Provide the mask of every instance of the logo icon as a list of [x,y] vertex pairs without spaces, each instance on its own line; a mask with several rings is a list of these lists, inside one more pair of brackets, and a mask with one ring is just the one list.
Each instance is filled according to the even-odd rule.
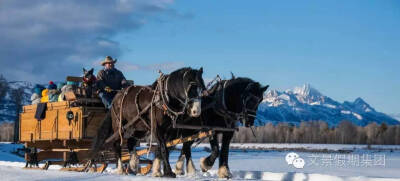
[[286,155],[285,159],[288,165],[292,165],[296,168],[301,169],[299,168],[304,168],[305,162],[305,160],[301,158],[300,157],[297,153],[293,152],[291,152]]

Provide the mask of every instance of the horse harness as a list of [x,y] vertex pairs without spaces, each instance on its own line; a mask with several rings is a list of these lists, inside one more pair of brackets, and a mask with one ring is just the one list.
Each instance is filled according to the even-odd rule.
[[[226,104],[225,97],[225,90],[229,80],[222,80],[224,81],[219,81],[217,86],[218,86],[216,95],[217,99],[216,104],[214,104],[214,107],[215,113],[224,118],[224,119],[226,126],[233,128],[235,127],[235,122],[240,120],[241,119],[245,120],[244,121],[243,123],[245,126],[249,116],[251,116],[255,117],[256,115],[256,111],[254,111],[255,107],[249,109],[248,110],[247,105],[250,100],[254,99],[258,102],[263,98],[260,98],[251,93],[247,93],[251,87],[255,83],[249,83],[245,89],[244,93],[241,94],[242,106],[242,111],[238,113],[233,111],[229,110]],[[236,120],[229,123],[228,119],[229,120]]]
[[[143,122],[147,129],[152,130],[154,123],[153,125],[152,112],[151,115],[150,126],[146,121],[142,116],[142,115],[146,113],[150,110],[151,113],[153,105],[164,111],[163,114],[169,116],[173,122],[173,126],[175,127],[178,116],[183,115],[189,102],[197,98],[189,98],[188,93],[192,86],[196,84],[196,82],[190,82],[188,87],[184,88],[186,99],[183,101],[178,98],[176,98],[183,106],[182,111],[174,111],[168,104],[170,99],[168,95],[168,81],[170,76],[160,73],[160,77],[157,80],[157,84],[154,90],[149,86],[144,86],[136,93],[135,97],[135,101],[136,109],[138,114],[137,119],[132,120],[124,126],[122,124],[122,111],[123,111],[122,107],[124,103],[126,97],[132,87],[136,87],[135,85],[127,87],[128,88],[121,90],[123,91],[122,98],[120,104],[120,111],[118,116],[113,107],[111,108],[112,112],[117,118],[119,122],[119,136],[121,140],[121,146],[123,141],[123,137],[122,133],[129,127],[135,124],[139,120]],[[141,110],[139,104],[138,99],[140,95],[144,90],[148,90],[153,92],[152,100],[151,103]],[[112,139],[116,139],[114,135],[109,138],[106,142],[110,142]],[[183,76],[183,81],[185,77],[188,71],[186,71]]]
[[[170,98],[168,94],[168,84],[170,76],[166,75],[165,75],[160,72],[160,76],[157,81],[157,85],[156,90],[160,91],[158,93],[159,99],[155,99],[157,100],[156,105],[163,110],[164,110],[164,114],[169,116],[173,122],[174,129],[176,125],[176,121],[179,116],[185,114],[185,113],[188,103],[196,99],[199,99],[199,97],[193,98],[189,98],[189,90],[190,92],[192,86],[196,85],[197,83],[193,81],[188,83],[190,84],[186,87],[183,87],[183,88],[185,95],[185,100],[182,100],[177,97],[174,98],[179,101],[179,102],[182,106],[182,110],[178,111],[173,110],[168,104],[170,100]],[[186,75],[190,71],[186,71],[184,74],[182,79],[185,80]]]

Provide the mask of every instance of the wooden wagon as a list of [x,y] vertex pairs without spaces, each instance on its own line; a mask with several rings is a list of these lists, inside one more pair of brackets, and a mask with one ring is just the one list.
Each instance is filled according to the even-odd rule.
[[[38,149],[37,156],[37,161],[50,160],[58,160],[50,163],[55,164],[61,164],[65,166],[67,164],[73,162],[73,163],[83,161],[83,159],[87,157],[93,137],[97,134],[97,130],[105,116],[106,112],[99,99],[87,99],[83,98],[72,101],[67,101],[47,103],[47,108],[45,114],[45,118],[41,120],[35,119],[35,116],[37,105],[30,105],[24,106],[21,115],[20,113],[19,141],[24,144],[26,148],[33,148]],[[27,152],[24,157],[28,161],[30,158]]]

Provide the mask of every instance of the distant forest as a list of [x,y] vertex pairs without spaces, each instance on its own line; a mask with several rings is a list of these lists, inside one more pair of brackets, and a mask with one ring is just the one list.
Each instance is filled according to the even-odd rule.
[[342,121],[336,128],[330,128],[326,122],[322,121],[309,121],[307,122],[302,122],[298,127],[285,123],[280,123],[276,125],[269,123],[264,126],[256,127],[253,128],[254,134],[250,128],[240,127],[238,131],[234,134],[233,142],[240,143],[309,143],[332,144],[400,144],[400,125],[389,126],[384,123],[379,125],[373,122],[363,127],[355,125],[349,121]]
[[14,130],[18,130],[13,127],[18,127],[19,113],[21,112],[23,104],[23,99],[24,95],[26,95],[23,88],[19,88],[13,89],[9,86],[7,81],[4,76],[0,73],[0,103],[6,96],[8,91],[10,93],[9,98],[10,96],[11,101],[14,102],[16,108],[15,113],[16,111],[16,120],[9,120],[12,121],[17,122],[17,126],[12,122],[8,122],[0,123],[0,141],[12,141],[17,140],[17,137],[14,137]]

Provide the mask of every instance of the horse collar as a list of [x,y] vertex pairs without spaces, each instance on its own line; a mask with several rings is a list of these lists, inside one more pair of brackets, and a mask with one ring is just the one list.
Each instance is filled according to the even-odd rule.
[[[168,103],[169,102],[168,89],[168,83],[170,76],[167,76],[166,80],[164,82],[164,87],[165,89],[166,90],[162,91],[162,95],[163,93],[166,99]],[[166,104],[165,102],[164,104]],[[165,79],[165,76],[164,77]]]

